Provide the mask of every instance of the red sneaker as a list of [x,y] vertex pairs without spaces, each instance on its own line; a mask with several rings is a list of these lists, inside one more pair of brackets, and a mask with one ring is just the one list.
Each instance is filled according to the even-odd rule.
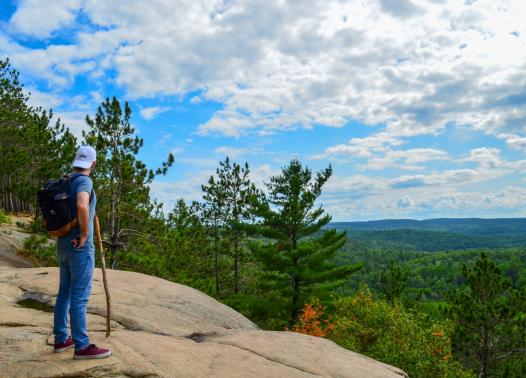
[[62,343],[55,343],[54,346],[54,352],[57,353],[65,351],[70,348],[73,347],[74,343],[71,336],[69,336],[67,340]]
[[81,350],[77,351],[74,352],[74,359],[96,359],[103,358],[107,357],[111,355],[111,351],[107,349],[98,348],[95,344],[91,344],[85,348]]

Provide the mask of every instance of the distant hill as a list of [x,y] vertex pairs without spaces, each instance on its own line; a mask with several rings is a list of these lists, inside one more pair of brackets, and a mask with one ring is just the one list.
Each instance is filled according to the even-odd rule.
[[404,219],[390,219],[360,222],[334,222],[330,223],[330,227],[334,227],[338,229],[375,231],[381,231],[399,229],[413,229],[435,231],[451,232],[473,234],[507,234],[526,233],[526,218],[496,218],[492,219],[474,218],[437,218],[435,219],[420,220]]
[[443,300],[445,291],[452,286],[456,286],[463,282],[462,269],[463,264],[472,264],[481,252],[485,252],[498,264],[502,271],[512,282],[515,287],[520,288],[526,284],[526,218],[491,219],[469,218],[442,218],[429,220],[393,219],[364,222],[333,222],[326,227],[347,231],[348,241],[337,254],[336,261],[339,265],[361,263],[363,268],[351,276],[347,287],[352,292],[358,288],[361,283],[365,283],[374,290],[379,290],[380,274],[385,268],[391,258],[409,274],[405,295],[410,298],[420,297],[426,300]]
[[502,218],[492,219],[470,218],[440,218],[427,220],[391,219],[362,222],[332,222],[326,227],[348,232],[349,239],[397,248],[410,249],[420,251],[432,251],[485,248],[521,247],[526,245],[526,218]]

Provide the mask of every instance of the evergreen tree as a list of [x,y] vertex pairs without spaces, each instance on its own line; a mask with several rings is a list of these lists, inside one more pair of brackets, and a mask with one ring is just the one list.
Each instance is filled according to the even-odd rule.
[[52,125],[53,111],[45,111],[40,108],[34,108],[28,105],[29,96],[25,92],[17,71],[11,68],[9,60],[0,60],[0,173],[2,193],[0,200],[0,205],[9,211],[22,211],[31,212],[35,211],[38,217],[35,192],[49,179],[59,177],[67,171],[75,153],[76,139],[62,123],[58,120]]
[[2,180],[2,207],[8,211],[17,211],[17,176],[23,173],[19,169],[20,160],[24,159],[24,164],[27,156],[23,147],[24,143],[23,138],[24,127],[30,117],[30,109],[27,103],[29,98],[24,91],[23,85],[19,80],[19,75],[17,71],[11,68],[9,59],[4,60],[0,60],[0,157],[1,161],[0,168],[0,176]]
[[202,204],[194,201],[188,205],[183,199],[179,199],[171,212],[167,215],[166,225],[159,233],[160,242],[158,246],[159,252],[162,257],[162,269],[164,273],[162,277],[173,280],[179,283],[188,285],[210,294],[214,293],[213,282],[213,267],[209,258],[209,248],[207,248],[207,232],[202,215]]
[[181,197],[167,216],[161,213],[156,213],[145,230],[149,237],[136,239],[129,247],[134,253],[127,253],[121,264],[127,264],[135,270],[151,274],[186,285],[191,286],[208,294],[213,294],[213,267],[209,258],[209,251],[207,247],[207,233],[202,217],[202,205],[194,201],[188,205]]
[[86,121],[89,127],[88,133],[83,132],[85,143],[94,147],[97,152],[97,165],[93,176],[96,189],[98,202],[97,209],[103,228],[109,234],[106,243],[110,252],[110,265],[114,270],[117,266],[118,252],[127,248],[129,238],[148,236],[142,230],[145,226],[156,206],[150,200],[150,191],[149,186],[157,175],[164,175],[175,159],[171,153],[166,160],[155,172],[146,168],[145,164],[136,158],[143,144],[143,139],[135,135],[135,131],[130,122],[131,109],[126,101],[123,108],[117,98],[113,97],[110,101],[108,97],[99,107],[94,119],[87,116]]
[[[463,266],[463,275],[467,284],[467,288],[449,293],[450,304],[446,310],[456,324],[453,342],[454,350],[466,366],[477,371],[480,377],[488,377],[494,375],[503,376],[521,376],[513,373],[506,364],[509,359],[524,358],[526,351],[526,298],[524,290],[520,291],[513,289],[510,281],[504,278],[495,263],[482,253],[475,263],[473,267]],[[524,359],[521,366],[524,368]],[[505,375],[502,372],[508,369]]]
[[330,166],[313,177],[312,171],[295,159],[283,168],[280,175],[271,177],[267,185],[268,194],[258,205],[258,214],[262,219],[262,223],[255,229],[259,234],[273,241],[254,248],[254,255],[269,274],[268,279],[272,279],[274,288],[281,296],[289,299],[287,321],[292,325],[309,296],[314,293],[321,298],[325,292],[341,286],[349,275],[360,269],[360,265],[338,266],[332,261],[336,253],[346,241],[346,233],[333,230],[321,230],[331,221],[331,216],[325,213],[321,206],[315,208],[315,202],[321,194],[322,187],[333,173]]
[[407,282],[408,274],[404,271],[395,263],[394,259],[390,258],[388,266],[388,270],[383,269],[380,275],[380,289],[382,293],[388,301],[389,303],[393,304],[395,299],[399,299],[401,295],[406,286]]
[[220,166],[217,171],[219,182],[219,189],[224,193],[225,201],[224,221],[226,227],[234,261],[234,294],[240,293],[240,261],[243,255],[244,242],[246,238],[244,223],[249,222],[254,220],[254,210],[252,206],[252,199],[259,193],[254,184],[250,182],[248,162],[243,166],[234,162],[232,163],[227,156],[224,161],[220,162]]
[[64,173],[69,173],[71,169],[71,164],[75,156],[77,140],[73,135],[58,118],[53,126],[51,126],[51,121],[53,114],[51,110],[48,112],[37,109],[34,114],[31,126],[26,133],[26,141],[31,147],[30,152],[32,157],[30,165],[27,170],[31,178],[24,181],[20,180],[19,183],[23,189],[18,191],[21,198],[30,203],[34,203],[35,215],[34,230],[37,231],[41,227],[39,218],[40,214],[39,208],[36,204],[35,192],[45,184],[49,179],[61,177]]
[[214,259],[215,291],[215,298],[218,299],[221,297],[221,264],[222,252],[221,254],[225,225],[226,203],[226,193],[221,187],[220,183],[212,175],[208,181],[207,185],[202,185],[204,208],[203,210],[205,222],[211,242]]

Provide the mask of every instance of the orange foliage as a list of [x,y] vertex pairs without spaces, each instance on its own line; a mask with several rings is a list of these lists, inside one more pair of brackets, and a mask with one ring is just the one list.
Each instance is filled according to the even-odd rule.
[[319,337],[325,337],[334,329],[334,325],[330,323],[332,317],[328,317],[323,320],[325,307],[316,302],[312,304],[305,304],[297,323],[293,327],[291,331],[309,335]]
[[442,360],[447,361],[451,358],[451,350],[450,339],[445,336],[445,332],[441,329],[438,329],[432,332],[432,334],[435,338],[434,342],[431,343],[430,348],[430,352],[437,358]]

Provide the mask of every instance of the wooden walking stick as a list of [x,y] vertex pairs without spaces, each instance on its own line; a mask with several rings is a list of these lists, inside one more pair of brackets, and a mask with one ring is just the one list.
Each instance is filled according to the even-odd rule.
[[111,316],[111,300],[107,282],[106,270],[104,252],[102,240],[100,231],[100,227],[99,220],[97,215],[94,216],[94,222],[95,234],[99,250],[99,255],[102,272],[103,277],[103,281],[106,299],[106,337],[110,337],[111,328],[110,324]]

